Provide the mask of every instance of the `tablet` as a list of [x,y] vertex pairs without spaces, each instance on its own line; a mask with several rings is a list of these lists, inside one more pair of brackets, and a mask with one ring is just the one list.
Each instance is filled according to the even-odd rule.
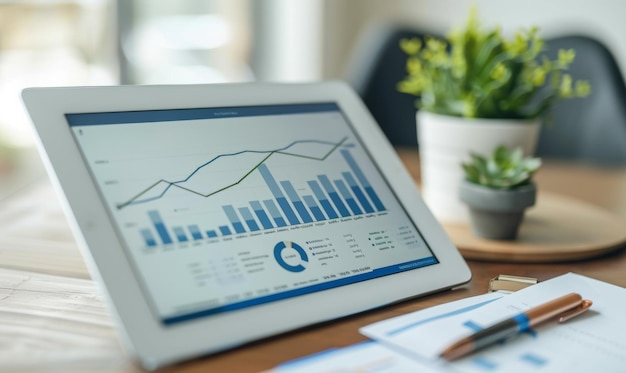
[[270,84],[256,83],[213,85],[34,88],[23,91],[23,98],[38,136],[40,149],[50,175],[62,197],[74,234],[93,276],[102,285],[128,350],[149,370],[192,357],[218,352],[261,338],[466,283],[471,273],[461,256],[422,201],[416,185],[358,96],[343,82],[324,82],[307,84]]

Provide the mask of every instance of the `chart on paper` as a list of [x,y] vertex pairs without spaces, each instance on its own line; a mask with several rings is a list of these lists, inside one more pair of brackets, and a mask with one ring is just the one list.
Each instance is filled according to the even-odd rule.
[[375,323],[362,328],[361,332],[371,338],[424,361],[438,362],[438,356],[446,347],[465,336],[550,300],[571,292],[578,292],[593,299],[593,306],[589,311],[564,323],[550,322],[536,326],[513,338],[506,339],[454,361],[449,365],[456,372],[470,373],[499,372],[513,373],[540,372],[622,372],[626,358],[626,344],[623,337],[626,332],[626,323],[621,323],[625,289],[576,274],[569,273],[507,295],[491,293],[459,300]]

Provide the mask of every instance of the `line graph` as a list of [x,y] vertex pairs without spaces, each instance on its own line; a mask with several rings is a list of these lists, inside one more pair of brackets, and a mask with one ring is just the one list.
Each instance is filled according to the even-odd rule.
[[[95,203],[102,206],[112,225],[110,230],[145,288],[155,314],[165,325],[220,312],[229,307],[242,308],[337,286],[406,269],[406,264],[432,257],[396,196],[389,179],[395,172],[377,158],[381,150],[377,135],[351,122],[335,102],[317,104],[221,108],[213,110],[193,109],[192,116],[184,109],[153,112],[87,113],[77,118],[71,129],[99,198]],[[84,187],[80,179],[75,181],[77,189]]]
[[[191,241],[241,235],[267,230],[340,219],[358,219],[386,214],[387,208],[364,170],[352,153],[352,144],[346,144],[347,137],[337,142],[323,142],[316,140],[297,140],[282,148],[264,151],[260,162],[255,156],[254,164],[239,174],[236,169],[231,173],[238,180],[207,193],[190,190],[195,194],[208,197],[231,188],[236,194],[225,193],[201,206],[212,208],[212,217],[207,220],[207,215],[184,211],[182,218],[178,212],[168,212],[166,205],[156,204],[143,213],[149,218],[149,223],[138,228],[137,236],[142,238],[146,248],[179,243],[184,245]],[[274,154],[304,158],[316,161],[328,160],[324,167],[310,167],[284,159],[276,164],[266,162]],[[254,188],[249,190],[232,188],[254,173],[256,180]],[[164,196],[164,191],[154,198],[140,198],[151,189],[146,189],[133,200],[128,201],[126,205],[143,203]],[[243,153],[235,152],[220,155],[198,167],[183,180],[187,180],[202,168],[219,158]],[[314,144],[307,150],[306,146],[297,149],[292,147],[303,143]],[[184,187],[168,181],[167,187]],[[319,147],[319,142],[330,148]],[[211,174],[218,171],[211,169]]]
[[[296,140],[283,147],[269,150],[243,150],[231,153],[219,154],[196,168],[188,175],[184,178],[180,180],[172,181],[164,179],[160,179],[147,187],[126,201],[116,205],[117,209],[120,210],[129,206],[150,202],[161,198],[172,188],[177,188],[196,195],[206,198],[214,195],[231,188],[239,184],[243,181],[262,165],[271,157],[275,154],[321,161],[324,161],[334,152],[346,142],[348,138],[346,136],[336,143],[322,140],[312,139]],[[208,193],[203,193],[180,184],[187,182],[202,169],[225,157],[231,157],[241,155],[246,153],[267,154],[264,158],[241,176],[238,180]],[[314,143],[332,146],[327,153],[320,157],[316,157],[304,154],[299,154],[295,152],[289,152],[288,150],[299,144],[305,144],[308,143]],[[157,195],[152,197],[142,198],[151,191],[165,184],[165,188]]]

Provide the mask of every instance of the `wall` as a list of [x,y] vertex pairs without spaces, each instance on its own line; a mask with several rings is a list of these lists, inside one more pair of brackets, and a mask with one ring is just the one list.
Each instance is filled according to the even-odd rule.
[[[322,75],[321,59],[322,51],[322,28],[325,23],[322,14],[323,5],[322,0],[251,0],[254,28],[252,38],[252,65],[257,80],[268,81],[305,81],[318,80]],[[337,22],[337,26],[342,29],[341,22]]]
[[571,32],[587,34],[602,39],[617,57],[622,67],[622,71],[626,71],[626,23],[624,19],[626,12],[626,2],[622,0],[526,0],[522,1],[506,0],[335,0],[324,0],[325,24],[324,31],[323,78],[343,78],[351,55],[361,33],[373,22],[397,22],[415,25],[439,33],[443,33],[453,26],[463,24],[471,4],[477,4],[480,19],[487,24],[500,24],[505,33],[510,33],[521,27],[537,24],[545,37],[555,36]]

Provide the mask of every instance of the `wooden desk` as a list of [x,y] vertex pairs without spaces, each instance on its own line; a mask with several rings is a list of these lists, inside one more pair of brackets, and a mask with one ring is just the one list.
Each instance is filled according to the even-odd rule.
[[[88,276],[77,252],[49,186],[45,185],[28,192],[26,196],[4,202],[0,216],[0,371],[55,371],[141,372],[122,352],[109,317],[91,281],[83,278]],[[256,372],[268,369],[280,363],[330,348],[346,346],[366,339],[357,332],[359,327],[394,316],[465,297],[484,293],[491,278],[501,273],[533,277],[543,280],[572,271],[621,286],[626,287],[626,254],[621,250],[610,255],[582,262],[547,264],[517,264],[468,261],[474,275],[470,283],[458,289],[417,299],[286,334],[223,353],[164,369],[165,372]],[[603,170],[567,164],[547,163],[536,177],[540,188],[584,199],[626,217],[626,169]],[[420,174],[416,152],[408,150],[398,150],[416,180]],[[39,227],[35,238],[30,234]]]

